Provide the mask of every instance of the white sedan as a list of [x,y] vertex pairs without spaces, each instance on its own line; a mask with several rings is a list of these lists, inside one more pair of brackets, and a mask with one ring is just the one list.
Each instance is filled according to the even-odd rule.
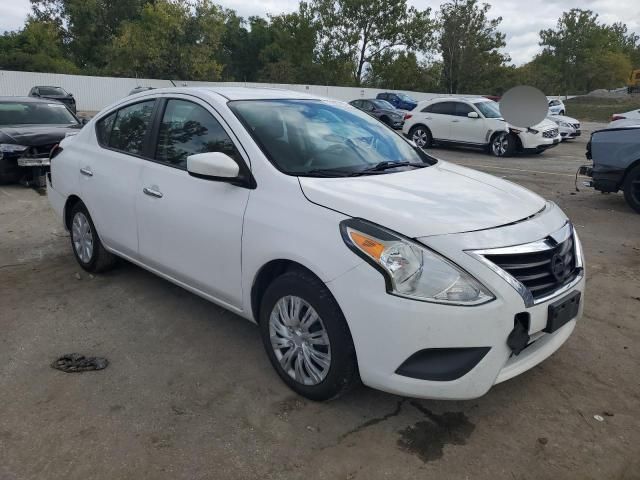
[[397,394],[427,398],[464,399],[484,395],[493,385],[528,370],[551,355],[568,339],[582,314],[585,279],[582,250],[574,228],[558,206],[511,182],[435,159],[366,114],[346,104],[292,92],[269,89],[229,88],[173,88],[152,90],[127,97],[101,111],[78,135],[65,139],[52,153],[48,190],[49,201],[71,234],[71,247],[79,266],[91,272],[106,271],[122,257],[259,325],[268,358],[283,381],[296,392],[316,401],[333,398],[359,382]]
[[553,122],[546,119],[530,128],[520,128],[509,125],[502,117],[497,103],[483,97],[440,97],[420,102],[405,121],[403,133],[421,148],[427,148],[434,144],[481,148],[498,157],[508,157],[518,152],[533,153],[540,153],[559,144],[561,139],[557,125]]
[[559,132],[561,137],[563,141],[566,140],[573,139],[581,135],[581,126],[579,120],[571,117],[560,115],[551,115],[546,117],[553,122],[558,125]]

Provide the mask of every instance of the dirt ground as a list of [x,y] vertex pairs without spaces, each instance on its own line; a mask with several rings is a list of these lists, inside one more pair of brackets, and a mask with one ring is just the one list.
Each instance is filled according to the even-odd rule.
[[[406,399],[362,387],[331,403],[312,403],[293,394],[279,379],[266,358],[255,326],[137,267],[124,263],[108,274],[93,277],[81,270],[74,260],[67,235],[48,206],[46,197],[18,186],[0,187],[0,480],[45,479],[345,479],[640,479],[640,216],[632,212],[620,195],[603,195],[587,189],[575,193],[574,173],[583,160],[587,136],[540,155],[498,160],[476,151],[432,149],[434,155],[515,181],[558,203],[576,224],[586,252],[588,272],[585,315],[567,344],[540,366],[494,388],[484,397],[470,401],[443,402]],[[103,371],[67,375],[48,366],[58,355],[71,352],[106,356],[112,364]]]

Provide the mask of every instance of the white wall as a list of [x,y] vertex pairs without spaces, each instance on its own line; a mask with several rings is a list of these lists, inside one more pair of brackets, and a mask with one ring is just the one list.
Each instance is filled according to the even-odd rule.
[[[78,110],[87,111],[97,111],[125,96],[136,86],[169,87],[173,85],[170,80],[103,77],[27,72],[6,71],[0,70],[0,96],[26,96],[32,86],[39,85],[59,86],[74,94]],[[384,91],[393,91],[365,88],[307,85],[251,83],[243,82],[218,82],[176,81],[176,86],[240,86],[282,88],[345,101],[361,98],[371,98]],[[445,95],[441,94],[419,92],[407,92],[411,96],[418,101]]]

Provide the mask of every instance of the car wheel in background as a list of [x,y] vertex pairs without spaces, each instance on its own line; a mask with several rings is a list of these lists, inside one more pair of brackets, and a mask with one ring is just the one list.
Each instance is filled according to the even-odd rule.
[[113,267],[116,263],[117,257],[105,249],[101,242],[91,218],[85,206],[82,202],[77,202],[73,207],[71,212],[70,229],[70,235],[72,248],[76,259],[82,268],[90,272],[97,273],[105,271]]
[[630,206],[637,212],[640,213],[640,164],[634,168],[626,175],[623,188],[625,199]]
[[417,125],[412,127],[409,133],[409,137],[418,147],[423,148],[429,148],[432,144],[432,136],[430,130],[426,127],[421,125]]
[[497,157],[508,157],[513,155],[515,151],[516,147],[516,141],[512,134],[506,132],[502,132],[497,134],[492,138],[489,148],[491,154]]
[[559,115],[563,116],[565,115],[565,111],[563,110],[562,109],[559,113]]
[[259,321],[263,343],[272,364],[283,381],[295,392],[312,400],[321,401],[338,397],[358,382],[359,378],[354,345],[345,319],[337,303],[323,282],[302,269],[293,269],[275,279],[265,292],[261,303]]
[[19,171],[15,164],[12,165],[9,160],[5,159],[0,159],[0,185],[14,183],[18,182],[21,176]]

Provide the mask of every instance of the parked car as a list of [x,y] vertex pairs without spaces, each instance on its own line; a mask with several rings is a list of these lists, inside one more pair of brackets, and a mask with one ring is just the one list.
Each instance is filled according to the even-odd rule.
[[638,110],[632,110],[627,112],[621,113],[616,113],[612,115],[610,120],[611,122],[619,120],[626,120],[624,119],[633,120],[640,120],[640,109]]
[[581,127],[580,123],[577,119],[570,117],[559,115],[551,115],[547,117],[547,118],[555,123],[558,127],[560,135],[563,141],[575,138],[581,135]]
[[462,146],[486,149],[490,153],[499,157],[511,156],[517,152],[540,153],[557,145],[561,139],[557,125],[549,120],[545,120],[539,124],[527,129],[510,126],[503,119],[497,103],[483,97],[464,98],[460,97],[442,97],[420,102],[417,108],[412,111],[412,117],[406,120],[402,132],[421,148],[427,148],[434,144]]
[[548,101],[549,105],[549,115],[559,115],[564,116],[566,113],[566,108],[562,100],[558,99],[552,99]]
[[396,108],[398,109],[410,111],[416,107],[418,102],[416,101],[406,94],[403,93],[386,92],[380,93],[376,96],[377,99],[384,100],[388,102]]
[[93,273],[112,268],[118,255],[258,324],[269,360],[283,381],[299,394],[315,400],[334,398],[361,379],[365,385],[403,395],[430,398],[473,398],[484,394],[494,385],[530,369],[556,351],[570,335],[581,315],[585,282],[581,246],[572,224],[558,206],[511,182],[433,158],[367,114],[342,103],[286,90],[200,87],[160,89],[123,99],[101,111],[78,135],[65,139],[52,154],[48,193],[50,203],[71,233],[71,247],[80,266]]
[[54,100],[56,100],[68,106],[71,111],[76,115],[76,102],[72,93],[69,93],[61,87],[53,86],[33,86],[29,92],[28,96]]
[[152,90],[154,89],[154,87],[146,86],[137,86],[130,91],[128,95],[133,95],[142,92]]
[[359,99],[349,102],[351,105],[367,113],[381,121],[387,125],[395,129],[402,129],[405,119],[406,113],[392,106],[391,104],[384,100],[374,99]]
[[640,124],[618,127],[610,127],[593,132],[587,146],[586,156],[593,164],[580,167],[578,173],[593,178],[587,185],[606,193],[613,193],[622,190],[626,201],[636,212],[640,213]]
[[49,165],[49,154],[53,146],[59,142],[67,135],[77,133],[82,126],[82,122],[64,105],[54,101],[29,97],[0,97],[0,183],[13,183],[22,180],[26,182],[38,182]]

